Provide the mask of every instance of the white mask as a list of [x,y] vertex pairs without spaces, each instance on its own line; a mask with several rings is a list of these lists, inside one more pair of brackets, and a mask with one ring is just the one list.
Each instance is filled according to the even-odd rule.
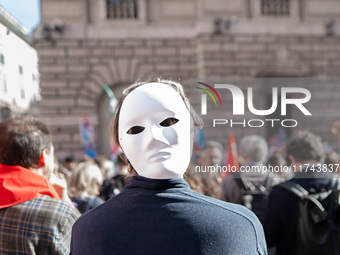
[[156,179],[169,179],[182,177],[188,166],[191,158],[193,135],[193,124],[190,113],[180,95],[170,86],[159,83],[148,83],[138,87],[128,94],[124,100],[120,112],[118,129],[120,146],[135,170],[141,176]]

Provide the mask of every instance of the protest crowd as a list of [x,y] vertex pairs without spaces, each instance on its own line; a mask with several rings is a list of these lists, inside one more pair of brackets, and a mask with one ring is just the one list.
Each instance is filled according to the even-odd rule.
[[[200,121],[190,110],[190,105],[179,83],[159,80],[147,83],[136,83],[128,88],[119,102],[112,123],[113,140],[120,147],[113,160],[100,156],[75,159],[72,154],[58,162],[54,155],[54,149],[50,131],[43,121],[31,116],[10,117],[0,122],[0,254],[214,254],[340,254],[340,213],[339,204],[340,180],[339,154],[334,150],[326,150],[320,137],[306,130],[295,131],[285,143],[276,148],[271,147],[265,138],[256,134],[245,135],[238,141],[230,139],[229,147],[225,148],[217,141],[209,140],[200,145],[190,145],[193,131],[190,127],[202,128]],[[141,106],[139,101],[148,102]]]

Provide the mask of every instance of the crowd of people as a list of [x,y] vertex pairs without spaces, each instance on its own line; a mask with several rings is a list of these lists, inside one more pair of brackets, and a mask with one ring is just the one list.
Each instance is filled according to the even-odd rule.
[[[252,170],[229,173],[223,180],[218,172],[203,171],[198,173],[195,169],[209,169],[208,166],[222,165],[224,150],[221,144],[215,141],[207,141],[198,153],[192,155],[192,145],[194,129],[202,126],[202,122],[193,110],[180,84],[165,79],[151,82],[136,83],[125,90],[117,106],[112,122],[113,139],[121,150],[115,163],[103,157],[75,160],[71,155],[58,164],[54,157],[54,149],[50,132],[43,122],[33,117],[13,117],[0,122],[0,254],[193,254],[268,254],[310,254],[317,254],[328,247],[334,254],[339,248],[340,240],[338,234],[326,234],[327,243],[309,243],[300,235],[311,235],[301,230],[300,216],[301,210],[300,197],[291,192],[291,187],[302,190],[304,197],[322,192],[328,194],[329,200],[318,197],[322,206],[327,207],[333,190],[340,190],[336,171],[339,166],[339,154],[325,151],[320,137],[308,131],[298,131],[291,136],[284,148],[270,153],[265,139],[258,135],[244,136],[238,144],[239,166]],[[340,209],[334,215],[333,230],[339,231]],[[269,166],[286,166],[290,171],[267,171]],[[328,228],[323,225],[314,235],[325,232]],[[319,214],[318,225],[323,224]]]

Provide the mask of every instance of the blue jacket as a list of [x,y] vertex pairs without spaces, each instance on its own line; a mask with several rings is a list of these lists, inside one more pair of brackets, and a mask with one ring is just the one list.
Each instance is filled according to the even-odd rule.
[[75,224],[72,231],[71,254],[75,255],[98,254],[136,254],[159,255],[190,254],[194,255],[205,254],[217,255],[222,254],[267,254],[263,230],[261,225],[256,216],[245,207],[221,201],[201,195],[191,190],[186,182],[181,178],[177,179],[161,180],[150,179],[139,176],[133,176],[121,193],[107,202],[87,213],[83,214]]
[[[274,186],[269,196],[265,218],[263,223],[268,247],[276,246],[276,255],[290,255],[294,254],[295,243],[296,223],[298,215],[298,204],[299,198],[290,192],[278,186]],[[301,172],[297,173],[295,177],[290,180],[300,185],[307,190],[313,189],[317,191],[326,188],[329,184],[332,176],[330,173],[314,172],[305,169]]]

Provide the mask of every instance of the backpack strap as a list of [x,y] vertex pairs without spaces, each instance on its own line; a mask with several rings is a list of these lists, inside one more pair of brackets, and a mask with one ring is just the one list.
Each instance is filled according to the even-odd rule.
[[269,172],[264,183],[264,186],[266,190],[270,191],[274,184],[278,182],[275,182],[275,174],[271,172]]
[[241,190],[247,191],[251,191],[255,189],[254,185],[249,181],[245,178],[241,172],[235,172],[234,178],[238,185]]
[[292,193],[297,196],[301,200],[308,200],[313,203],[316,207],[313,210],[313,215],[313,219],[315,223],[319,222],[326,219],[328,214],[327,213],[327,212],[321,203],[314,197],[309,194],[309,192],[300,185],[296,183],[291,181],[287,181],[287,182],[280,183],[278,186]]
[[340,178],[332,178],[330,183],[329,185],[329,189],[332,190],[331,197],[329,213],[329,218],[328,223],[331,230],[334,230],[330,232],[331,237],[331,241],[333,248],[334,253],[335,255],[339,255],[340,253],[338,238],[337,234],[339,230],[334,221],[335,221],[336,213],[337,212],[339,207],[340,187]]
[[330,217],[335,217],[335,214],[340,205],[339,206],[340,188],[340,178],[332,178],[330,183],[329,186],[329,190],[332,190],[331,197]]
[[332,178],[329,185],[329,189],[332,190],[340,190],[340,178]]
[[309,192],[306,190],[300,185],[294,182],[290,181],[288,181],[278,184],[278,186],[292,193],[297,196],[301,199],[304,198],[309,195]]

